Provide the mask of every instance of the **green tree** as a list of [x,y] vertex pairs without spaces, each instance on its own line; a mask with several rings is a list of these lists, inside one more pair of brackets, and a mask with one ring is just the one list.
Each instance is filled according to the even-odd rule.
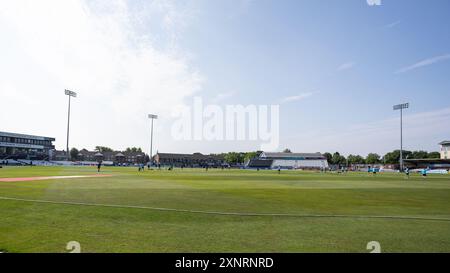
[[292,151],[288,148],[287,148],[283,150],[283,153],[292,153]]
[[366,158],[365,162],[367,163],[365,164],[376,164],[380,163],[380,155],[379,155],[375,153],[369,153]]
[[399,163],[400,153],[399,155],[399,150],[391,152],[390,152],[384,155],[383,159],[385,164],[395,164]]
[[[399,164],[400,154],[400,150],[394,150],[394,151],[387,153],[383,158],[385,163],[388,164]],[[404,159],[409,157],[411,154],[411,152],[409,151],[404,150],[403,153],[403,157]]]
[[432,152],[428,153],[428,158],[433,159],[441,158],[440,157],[440,153],[438,152]]
[[332,155],[331,162],[331,163],[336,165],[339,164],[340,160],[340,154],[337,152],[336,152]]
[[423,159],[428,158],[428,152],[424,151],[413,151],[408,157],[408,159]]
[[258,156],[258,152],[249,152],[245,154],[244,158],[244,162],[245,162],[252,159],[253,158],[257,157]]
[[99,153],[108,152],[113,152],[113,149],[109,148],[110,147],[100,146],[96,146],[95,149],[96,152],[101,152]]
[[239,161],[238,157],[238,153],[234,152],[228,152],[230,153],[226,153],[224,156],[225,161],[230,164],[235,164]]
[[343,156],[338,153],[340,152],[335,152],[332,157],[331,162],[332,164],[337,165],[345,165],[346,163],[346,158]]
[[328,152],[324,153],[323,155],[327,160],[328,164],[331,164],[332,162],[332,154]]
[[75,148],[72,148],[70,151],[70,157],[72,161],[77,160],[78,158],[78,156],[79,150]]
[[347,160],[350,165],[351,164],[364,164],[365,162],[364,158],[362,156],[358,155],[352,155],[352,154],[347,157]]
[[142,153],[142,149],[139,147],[140,148],[134,147],[127,147],[125,151],[127,152],[138,153]]

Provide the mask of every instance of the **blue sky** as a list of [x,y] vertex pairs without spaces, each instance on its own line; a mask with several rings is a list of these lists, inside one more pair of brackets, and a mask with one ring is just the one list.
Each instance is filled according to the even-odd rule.
[[[365,0],[327,1],[323,0],[283,1],[256,0],[138,1],[69,1],[64,4],[49,0],[37,7],[25,1],[0,1],[0,29],[4,34],[0,49],[8,58],[0,66],[0,72],[3,77],[0,96],[11,101],[5,110],[13,111],[29,97],[23,115],[0,118],[1,130],[56,136],[58,149],[65,147],[65,115],[52,116],[52,112],[64,113],[67,99],[59,94],[65,87],[79,91],[80,96],[74,106],[72,146],[89,148],[103,144],[119,149],[129,146],[148,148],[148,130],[146,120],[137,116],[148,111],[162,115],[156,126],[155,150],[171,152],[223,152],[231,150],[255,150],[259,146],[254,142],[175,141],[170,138],[166,109],[177,103],[191,104],[193,96],[201,96],[207,103],[228,104],[280,104],[280,150],[286,147],[299,152],[334,152],[366,154],[370,152],[384,153],[398,147],[398,113],[392,111],[392,105],[409,101],[412,107],[405,112],[405,148],[410,149],[437,150],[439,141],[450,138],[450,34],[449,1],[383,0],[380,5],[369,6]],[[32,117],[37,108],[48,118],[47,122]],[[59,18],[52,10],[72,19]],[[41,90],[39,97],[30,90]],[[117,137],[117,128],[124,131]],[[93,117],[103,117],[99,123]]]
[[[413,106],[410,111],[426,111],[449,106],[449,90],[450,77],[444,77],[449,70],[449,63],[444,62],[398,74],[398,70],[428,58],[449,54],[450,38],[448,34],[450,23],[448,16],[450,5],[449,1],[434,1],[432,5],[424,1],[386,1],[380,6],[369,6],[363,1],[283,1],[276,4],[272,1],[251,1],[245,9],[239,12],[230,7],[232,1],[206,1],[199,5],[203,11],[180,40],[180,44],[195,54],[195,63],[208,79],[204,87],[206,93],[213,91],[221,92],[234,91],[240,95],[232,99],[249,103],[267,103],[282,96],[292,96],[306,92],[315,92],[307,102],[286,104],[286,114],[314,114],[311,123],[337,121],[350,118],[352,122],[360,122],[392,116],[391,107],[395,102],[410,101]],[[353,63],[351,68],[338,72],[340,65]]]
[[[296,135],[309,130],[338,129],[350,125],[388,119],[398,114],[392,111],[392,104],[407,101],[411,103],[410,114],[449,107],[450,97],[450,62],[445,61],[399,73],[397,71],[426,59],[450,54],[450,19],[448,15],[450,5],[448,1],[385,1],[379,6],[370,6],[363,1],[249,1],[241,9],[229,1],[204,1],[199,6],[202,11],[184,36],[180,39],[181,44],[196,55],[195,62],[208,79],[204,91],[233,92],[237,95],[228,98],[229,102],[254,103],[270,103],[284,97],[295,96],[302,93],[313,93],[310,97],[282,105],[282,135]],[[425,144],[428,138],[418,148],[437,149],[436,143]]]

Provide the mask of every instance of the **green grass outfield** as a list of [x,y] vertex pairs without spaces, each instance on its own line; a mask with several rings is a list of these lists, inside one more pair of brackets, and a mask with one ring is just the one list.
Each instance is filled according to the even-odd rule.
[[[375,176],[364,173],[335,174],[294,171],[282,171],[280,175],[275,171],[225,170],[199,170],[183,169],[138,172],[136,168],[104,168],[102,173],[113,175],[108,177],[62,179],[22,182],[0,182],[0,251],[13,252],[67,252],[65,248],[68,241],[79,241],[83,252],[369,252],[366,248],[368,241],[379,241],[382,252],[450,252],[450,175],[429,175],[426,179],[414,174],[408,181],[403,175],[382,173]],[[58,176],[65,175],[88,175],[97,173],[95,167],[7,167],[0,169],[0,177]],[[74,203],[114,205],[116,206],[89,206]],[[166,211],[153,208],[179,209],[183,211]],[[394,216],[394,218],[370,218],[374,216]],[[52,201],[57,203],[34,202],[29,200]],[[244,215],[224,214],[219,213],[244,213]],[[335,215],[343,217],[314,217]],[[221,212],[211,214],[201,212]],[[4,197],[17,199],[8,200]]]

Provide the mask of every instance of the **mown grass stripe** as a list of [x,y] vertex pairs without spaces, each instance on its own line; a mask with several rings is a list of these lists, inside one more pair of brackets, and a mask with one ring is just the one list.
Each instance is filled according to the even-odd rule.
[[18,201],[25,202],[41,203],[65,205],[92,206],[102,207],[121,208],[143,209],[159,211],[178,212],[184,213],[207,214],[212,215],[235,216],[253,217],[257,216],[261,217],[265,216],[274,217],[286,217],[309,218],[342,218],[365,219],[381,219],[404,220],[434,221],[441,221],[450,222],[450,218],[442,218],[420,217],[409,216],[387,215],[347,215],[337,214],[333,215],[317,214],[302,214],[280,213],[263,213],[241,212],[231,212],[209,211],[196,210],[178,209],[171,208],[149,207],[145,206],[125,205],[105,204],[61,201],[26,199],[0,196],[0,200]]

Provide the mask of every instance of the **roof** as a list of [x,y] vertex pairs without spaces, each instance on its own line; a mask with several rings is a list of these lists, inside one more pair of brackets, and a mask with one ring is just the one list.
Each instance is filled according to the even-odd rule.
[[416,163],[421,163],[438,164],[450,164],[450,159],[431,158],[430,158],[428,159],[406,159],[402,160],[405,162]]
[[273,160],[254,159],[253,159],[248,163],[248,167],[253,168],[270,168],[272,166]]
[[0,135],[2,136],[18,138],[32,139],[39,140],[44,140],[55,141],[55,138],[51,137],[40,136],[24,134],[15,133],[7,132],[0,131]]
[[440,145],[450,145],[450,141],[448,140],[444,141],[443,141],[438,144]]
[[[143,156],[146,155],[142,152],[130,152],[122,151],[124,152],[116,151],[108,152],[110,151],[106,152],[102,152],[101,154],[106,157],[115,156],[135,156],[139,155]],[[80,150],[80,154],[84,155],[88,155],[95,156],[100,152],[94,151],[89,151],[85,149],[81,149],[83,150]]]
[[272,152],[263,152],[260,156],[260,157],[273,158],[287,158],[285,159],[292,158],[311,158],[322,159],[325,157],[320,153],[290,153]]
[[124,154],[123,154],[119,152],[119,153],[114,156],[118,157],[124,157]]

